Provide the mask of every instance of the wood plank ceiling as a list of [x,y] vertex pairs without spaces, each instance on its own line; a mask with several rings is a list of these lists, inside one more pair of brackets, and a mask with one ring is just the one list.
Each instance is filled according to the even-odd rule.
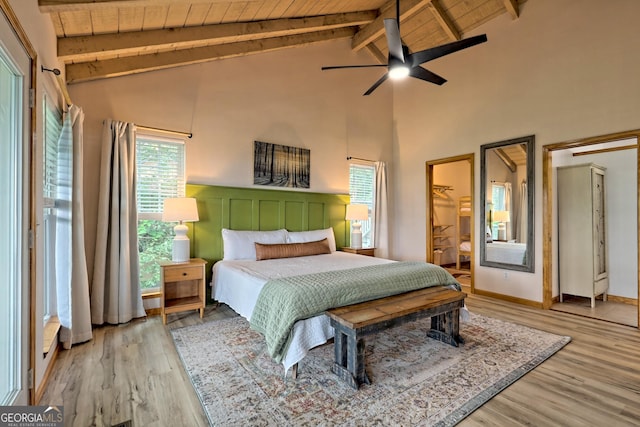
[[[383,19],[395,16],[395,0],[68,0],[38,0],[41,12],[50,14],[58,39],[58,55],[65,64],[67,83],[71,83],[125,75],[305,45],[342,38],[350,38],[353,50],[367,49],[379,63],[387,63],[387,53]],[[404,43],[414,52],[463,38],[465,34],[484,23],[505,13],[516,19],[525,0],[400,0],[401,32]]]

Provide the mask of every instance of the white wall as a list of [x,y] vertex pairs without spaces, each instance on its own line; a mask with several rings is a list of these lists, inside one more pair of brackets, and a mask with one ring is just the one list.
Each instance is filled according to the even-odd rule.
[[322,65],[370,63],[371,59],[367,52],[351,53],[348,39],[305,47],[301,49],[291,49],[129,76],[70,85],[69,90],[74,103],[82,106],[85,113],[85,190],[87,241],[90,275],[92,270],[97,210],[97,197],[101,126],[104,119],[111,118],[148,126],[193,132],[194,137],[187,142],[187,182],[244,187],[253,186],[253,141],[257,140],[311,149],[311,191],[337,193],[349,191],[347,155],[388,162],[392,157],[392,120],[391,89],[389,85],[381,87],[371,96],[363,97],[362,93],[380,76],[380,69],[320,71]]
[[[507,13],[464,36],[487,33],[488,42],[434,61],[427,67],[450,81],[440,87],[417,81],[405,81],[394,90],[395,135],[393,188],[395,200],[395,233],[392,250],[394,256],[401,259],[421,257],[425,252],[425,192],[424,161],[474,152],[479,160],[479,145],[533,134],[536,136],[535,195],[535,274],[511,271],[505,275],[503,270],[478,266],[475,270],[475,288],[535,301],[542,301],[542,176],[541,147],[545,144],[640,128],[640,80],[637,76],[640,65],[640,51],[637,47],[640,31],[636,18],[640,13],[640,2],[633,0],[534,0],[521,5],[521,17],[513,21]],[[480,166],[476,165],[476,182],[480,182]],[[479,191],[477,187],[476,204],[478,208]]]

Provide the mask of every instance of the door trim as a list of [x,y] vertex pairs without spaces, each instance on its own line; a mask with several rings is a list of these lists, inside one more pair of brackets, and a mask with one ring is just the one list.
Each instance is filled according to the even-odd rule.
[[470,293],[475,293],[475,202],[475,153],[471,153],[434,160],[425,162],[426,172],[426,218],[427,222],[426,227],[426,262],[433,262],[433,241],[430,236],[432,232],[434,219],[433,196],[433,166],[440,165],[462,161],[467,161],[469,165],[470,177],[471,215],[470,227],[471,241],[470,270],[471,281],[470,286]]
[[[33,384],[35,368],[36,342],[35,338],[36,294],[35,286],[36,262],[35,248],[30,248],[28,257],[29,269],[28,301],[29,305],[29,349],[28,354],[29,364],[28,371],[32,378],[27,378],[27,384]],[[30,74],[28,78],[28,82],[35,102],[35,94],[37,70],[37,54],[18,19],[7,0],[0,0],[0,10],[6,18],[12,28],[30,60]],[[29,145],[25,152],[25,158],[28,162],[28,182],[24,182],[24,188],[28,193],[28,205],[29,229],[34,231],[36,218],[34,209],[35,195],[34,185],[35,167],[33,159],[35,144],[34,135],[36,131],[37,115],[35,105],[30,105],[30,131],[27,137]],[[29,404],[35,404],[34,388],[29,388]]]
[[[543,189],[543,238],[543,309],[549,309],[553,303],[552,275],[553,269],[552,232],[554,221],[552,209],[555,195],[553,191],[553,175],[552,152],[567,149],[627,139],[636,138],[636,144],[640,143],[640,129],[607,134],[545,145],[542,147]],[[637,233],[638,257],[636,261],[638,273],[638,297],[640,301],[640,209],[637,220],[638,228]],[[636,149],[636,171],[637,181],[636,200],[640,201],[640,156],[640,149]],[[637,305],[638,328],[640,328],[640,304]]]

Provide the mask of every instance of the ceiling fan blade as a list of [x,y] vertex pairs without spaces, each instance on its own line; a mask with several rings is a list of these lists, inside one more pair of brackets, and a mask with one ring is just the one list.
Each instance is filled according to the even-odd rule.
[[487,41],[487,35],[480,35],[453,42],[421,51],[411,54],[409,59],[412,66],[415,66],[446,55]]
[[410,76],[416,78],[439,85],[444,84],[447,80],[440,76],[422,67],[419,66],[411,68],[410,72]]
[[369,95],[388,78],[388,73],[385,73],[382,77],[371,86],[363,95],[363,96],[367,96]]
[[360,68],[381,67],[387,67],[387,64],[371,64],[367,65],[353,65],[333,66],[325,66],[320,69],[322,70],[343,69],[356,68]]
[[396,20],[388,18],[384,20],[385,32],[387,40],[388,48],[390,57],[405,62],[403,51],[402,41],[400,35],[399,28]]

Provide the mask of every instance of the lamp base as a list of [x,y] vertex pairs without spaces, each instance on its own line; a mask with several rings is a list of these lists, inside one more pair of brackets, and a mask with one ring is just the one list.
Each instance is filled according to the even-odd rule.
[[362,238],[361,225],[359,222],[355,222],[352,224],[351,243],[350,247],[356,249],[361,249],[362,247]]
[[497,240],[507,241],[506,240],[506,225],[503,223],[502,223],[498,225],[497,232]]
[[186,225],[182,224],[179,224],[174,227],[175,236],[173,240],[172,253],[172,262],[176,263],[185,262],[189,261],[190,257],[190,243],[189,239],[186,235],[188,229]]

